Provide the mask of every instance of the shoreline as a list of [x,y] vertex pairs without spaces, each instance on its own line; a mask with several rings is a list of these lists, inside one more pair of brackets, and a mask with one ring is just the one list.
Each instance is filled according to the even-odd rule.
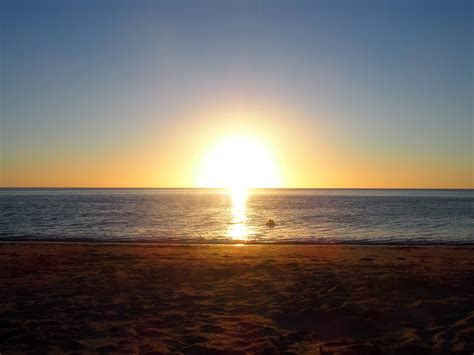
[[161,242],[157,241],[137,240],[101,240],[79,239],[66,239],[62,240],[54,239],[0,239],[0,244],[7,243],[17,243],[34,244],[38,243],[77,244],[103,244],[107,245],[111,244],[124,245],[147,245],[180,246],[359,246],[364,247],[377,246],[381,247],[400,246],[415,246],[452,247],[456,246],[465,247],[474,247],[474,241],[466,242],[408,242],[404,241],[398,242],[382,242],[378,243],[370,242],[358,242],[354,241],[346,242],[296,242],[292,241],[272,242],[248,242],[235,240],[227,242],[181,242],[165,241]]

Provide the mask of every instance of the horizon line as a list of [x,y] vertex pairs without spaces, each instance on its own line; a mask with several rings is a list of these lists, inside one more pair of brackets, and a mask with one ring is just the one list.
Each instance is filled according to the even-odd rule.
[[[325,190],[474,190],[474,187],[249,187],[248,190]],[[131,190],[157,190],[162,189],[177,190],[181,189],[194,190],[200,189],[201,190],[228,190],[233,188],[225,187],[79,187],[75,186],[67,187],[40,187],[42,186],[34,187],[24,187],[20,186],[14,187],[4,187],[0,186],[0,190],[29,189],[71,189],[84,190],[88,189],[93,190],[105,189],[112,190],[122,190],[126,189]]]

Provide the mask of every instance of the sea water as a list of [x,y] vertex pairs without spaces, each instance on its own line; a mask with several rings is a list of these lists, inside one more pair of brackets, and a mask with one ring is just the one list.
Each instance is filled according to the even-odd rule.
[[[0,240],[110,241],[118,242],[125,241],[168,243],[367,243],[371,244],[400,243],[474,243],[474,190],[419,190],[277,189],[231,190],[207,189],[0,189]],[[276,221],[274,227],[266,225],[269,219]]]

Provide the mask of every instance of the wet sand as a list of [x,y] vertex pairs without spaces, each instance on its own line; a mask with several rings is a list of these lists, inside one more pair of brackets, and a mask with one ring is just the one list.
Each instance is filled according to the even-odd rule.
[[436,246],[170,246],[136,244],[36,243],[0,243],[0,280],[2,287],[2,300],[0,304],[0,353],[5,354],[18,352],[137,353],[154,354],[167,353],[213,354],[270,353],[414,354],[454,352],[472,354],[474,350],[474,247]]

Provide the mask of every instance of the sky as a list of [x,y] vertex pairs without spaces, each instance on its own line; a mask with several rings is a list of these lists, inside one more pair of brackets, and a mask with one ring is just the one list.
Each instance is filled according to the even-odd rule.
[[260,0],[198,1],[4,1],[0,2],[1,49],[0,68],[0,187],[198,187],[198,176],[204,157],[221,140],[236,134],[253,137],[268,148],[280,169],[280,187],[389,188],[473,188],[473,33],[474,1],[374,1],[280,1]]

